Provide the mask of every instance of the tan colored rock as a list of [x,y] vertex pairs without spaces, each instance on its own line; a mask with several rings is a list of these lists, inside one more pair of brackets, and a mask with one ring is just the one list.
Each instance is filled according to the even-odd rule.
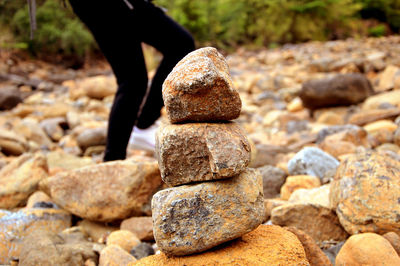
[[346,239],[348,235],[339,222],[339,220],[335,213],[329,208],[324,207],[320,205],[295,203],[297,204],[287,204],[273,209],[271,213],[271,220],[273,224],[283,226],[291,226],[304,231],[314,239],[317,243],[321,243],[323,241],[330,240],[341,241]]
[[95,251],[95,244],[87,241],[81,232],[73,230],[70,230],[57,234],[53,232],[43,231],[39,231],[31,232],[23,241],[19,261],[19,265],[29,266],[44,265],[83,265],[87,261],[98,261],[98,256]]
[[71,226],[71,215],[65,211],[53,209],[25,209],[17,212],[0,211],[0,263],[5,264],[9,263],[11,258],[18,258],[21,252],[22,243],[25,237],[29,236],[34,232],[43,230],[49,232],[60,232]]
[[76,99],[81,96],[85,95],[91,98],[98,99],[102,99],[110,95],[114,95],[117,89],[117,84],[114,76],[103,76],[99,76],[89,77],[81,80],[77,83],[77,87],[75,91],[70,89],[70,96],[72,99]]
[[54,117],[56,118],[52,118],[46,119],[41,121],[40,125],[47,134],[54,142],[58,142],[64,135],[64,131],[61,125],[67,125],[67,122],[65,117]]
[[386,130],[392,133],[397,129],[397,125],[393,122],[389,120],[380,120],[368,124],[364,126],[364,128],[369,134],[373,134],[381,130]]
[[325,111],[327,112],[324,112],[320,115],[319,116],[316,122],[321,124],[332,125],[340,125],[344,123],[344,118],[338,114],[330,111]]
[[121,246],[115,245],[109,245],[101,251],[99,261],[99,266],[121,266],[128,265],[131,263],[136,262],[136,259],[125,250],[120,247]]
[[288,202],[284,200],[278,199],[266,199],[264,200],[265,214],[265,220],[266,220],[270,219],[271,213],[274,208],[287,204],[288,204]]
[[281,197],[284,201],[289,199],[291,194],[298,189],[305,188],[315,188],[320,186],[321,182],[319,178],[314,176],[304,175],[299,175],[295,176],[290,176],[286,178],[286,182],[284,184],[281,188]]
[[298,97],[294,98],[289,104],[288,102],[287,109],[290,112],[295,112],[300,111],[304,109],[301,99]]
[[393,232],[388,232],[383,235],[384,238],[389,241],[392,246],[395,250],[398,255],[400,256],[400,236],[397,234]]
[[193,182],[227,178],[240,174],[250,162],[250,145],[242,129],[235,123],[193,123],[181,125],[162,125],[156,135],[156,150],[162,178],[164,182],[171,186],[174,186]]
[[331,206],[329,199],[330,185],[331,184],[327,184],[322,186],[314,188],[308,189],[298,189],[293,192],[290,197],[288,201],[292,203],[296,203],[311,204],[325,206],[323,207],[330,208]]
[[38,122],[32,119],[27,119],[27,118],[22,120],[20,124],[16,125],[13,129],[20,135],[24,136],[26,140],[35,142],[36,143],[41,147],[45,147],[50,148],[54,145],[51,140],[38,123]]
[[379,109],[367,110],[363,110],[360,112],[354,114],[349,118],[348,123],[357,125],[362,126],[366,124],[374,122],[380,120],[393,118],[399,115],[400,115],[400,109],[398,108],[393,108],[389,109]]
[[78,135],[77,139],[76,139],[79,146],[82,150],[86,150],[88,148],[92,146],[96,146],[105,145],[106,143],[107,129],[106,127],[102,127],[100,128],[90,128],[85,130],[81,133]]
[[81,227],[84,233],[91,238],[93,242],[97,242],[102,239],[106,239],[108,235],[110,235],[113,231],[117,231],[119,227],[107,225],[103,223],[100,223],[94,222],[84,219],[78,223],[79,227]]
[[18,135],[14,132],[9,130],[0,129],[0,148],[1,152],[7,155],[11,155],[18,156],[27,151],[28,151],[28,144],[26,140],[23,136]]
[[154,195],[152,202],[154,236],[159,249],[170,255],[185,255],[203,251],[243,235],[256,228],[264,220],[264,205],[262,181],[261,175],[255,169],[248,169],[238,176],[229,179],[170,188],[160,191]]
[[364,233],[351,236],[345,243],[339,252],[334,263],[338,266],[352,265],[357,266],[389,265],[400,265],[400,258],[394,249],[389,242],[383,237],[377,234],[371,233]]
[[350,142],[346,141],[338,141],[326,138],[323,142],[319,144],[319,148],[336,158],[338,158],[343,155],[347,154],[351,154],[355,152],[357,148],[356,145]]
[[380,74],[379,81],[377,88],[377,91],[382,92],[382,91],[386,91],[394,88],[394,85],[396,76],[400,76],[400,68],[396,66],[392,65],[388,65],[382,73]]
[[45,180],[41,184],[42,189],[49,194],[56,204],[76,215],[91,220],[104,222],[122,219],[135,215],[142,215],[150,212],[150,203],[152,195],[161,187],[162,183],[157,163],[149,162],[145,162],[137,163],[126,160],[103,163],[93,166],[89,166],[60,173]]
[[[218,248],[199,254],[181,257],[168,256],[163,253],[142,259],[135,263],[129,264],[138,266],[147,265],[185,265],[189,266],[202,265],[292,265],[309,265],[303,248],[297,237],[293,234],[277,226],[261,225],[255,230],[241,237]],[[268,252],[265,251],[268,247]]]
[[229,68],[224,58],[215,48],[209,47],[205,47],[190,53],[181,60],[173,69],[164,82],[162,91],[168,117],[172,123],[187,121],[207,121],[230,120],[237,118],[239,116],[241,108],[241,101],[237,90],[233,86],[229,72]]
[[37,204],[45,202],[52,202],[51,199],[48,195],[41,191],[36,191],[29,197],[26,206],[26,208],[32,208]]
[[332,265],[329,259],[324,253],[318,246],[312,238],[303,231],[298,229],[294,227],[286,227],[285,229],[295,234],[302,244],[306,254],[307,260],[309,261],[310,265],[311,266],[328,266]]
[[379,107],[383,104],[390,104],[395,106],[400,107],[400,90],[393,90],[395,91],[391,91],[378,94],[370,97],[366,99],[362,106],[363,111],[364,110],[368,110],[379,109]]
[[126,230],[130,231],[136,235],[140,240],[145,241],[154,241],[152,217],[132,217],[123,221],[122,222],[120,228],[122,230]]
[[48,172],[46,158],[40,154],[35,155],[29,154],[25,154],[7,165],[0,170],[0,208],[9,209],[25,204],[29,196],[38,189],[39,182],[48,176]]
[[75,169],[91,165],[95,164],[94,163],[91,158],[86,157],[80,157],[61,151],[53,151],[46,154],[49,170],[51,171],[55,169],[62,170],[62,171]]
[[400,232],[398,217],[400,217],[400,207],[398,203],[400,196],[400,163],[388,156],[384,156],[373,152],[363,152],[349,156],[342,162],[337,170],[334,180],[331,185],[330,200],[333,208],[335,208],[341,224],[351,234],[355,234],[365,232],[375,232],[380,234],[392,231],[395,232]]
[[141,243],[139,239],[135,234],[130,231],[126,230],[119,230],[112,232],[107,238],[107,246],[112,245],[117,245],[123,249],[129,253],[131,249],[135,247]]

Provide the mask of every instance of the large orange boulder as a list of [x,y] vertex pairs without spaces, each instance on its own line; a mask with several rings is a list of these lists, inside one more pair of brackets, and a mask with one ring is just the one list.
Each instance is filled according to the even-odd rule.
[[179,257],[168,256],[163,253],[144,258],[135,263],[129,265],[185,265],[189,266],[200,265],[291,265],[310,265],[307,260],[305,252],[301,243],[297,237],[292,233],[278,226],[260,225],[256,230],[244,235],[238,239],[206,252],[189,256]]
[[400,199],[400,162],[389,157],[373,152],[363,152],[347,157],[340,165],[331,186],[330,197],[330,201],[339,218],[340,222],[347,232],[354,234],[365,232],[375,232],[380,234],[392,231],[395,232],[400,232],[400,226],[399,222],[400,212],[399,197]]

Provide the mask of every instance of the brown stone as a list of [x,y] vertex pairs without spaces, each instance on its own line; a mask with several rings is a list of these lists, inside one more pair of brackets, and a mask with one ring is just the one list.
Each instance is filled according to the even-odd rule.
[[53,209],[26,209],[16,212],[0,211],[0,264],[7,264],[11,258],[18,258],[21,252],[22,243],[25,237],[29,236],[34,232],[44,230],[44,231],[58,233],[71,226],[71,215],[65,211]]
[[320,205],[296,203],[294,204],[287,204],[273,209],[271,213],[271,220],[273,224],[284,226],[291,226],[304,231],[314,239],[317,243],[321,243],[322,241],[331,240],[340,241],[346,239],[348,235],[339,222],[339,220],[335,213],[329,208],[324,207]]
[[117,84],[114,76],[104,76],[100,75],[98,76],[90,77],[80,80],[77,84],[77,88],[70,88],[70,97],[73,99],[77,99],[77,98],[85,95],[91,98],[98,99],[102,99],[110,95],[114,95],[117,89]]
[[398,255],[400,256],[400,236],[397,234],[393,232],[388,232],[383,235],[384,238],[389,241],[392,246],[395,250]]
[[315,188],[320,186],[321,182],[319,178],[314,176],[304,175],[299,175],[295,176],[290,176],[286,178],[286,182],[284,184],[281,188],[281,197],[284,201],[289,199],[291,194],[298,189],[305,188]]
[[389,242],[383,237],[377,234],[371,233],[364,233],[351,236],[345,243],[339,252],[337,256],[335,261],[335,265],[340,266],[352,265],[356,266],[373,265],[400,265],[400,258],[394,249]]
[[151,162],[144,162],[138,163],[127,160],[103,163],[93,166],[89,166],[60,173],[45,180],[41,184],[42,189],[49,194],[56,204],[76,215],[91,220],[104,222],[127,218],[136,215],[142,215],[150,212],[150,203],[152,195],[158,190],[162,183],[157,163]]
[[392,91],[386,92],[371,96],[367,99],[365,101],[362,106],[363,111],[364,110],[368,110],[379,109],[379,107],[383,104],[390,104],[395,106],[400,107],[400,90],[396,90]]
[[327,208],[331,208],[331,205],[329,200],[330,184],[327,184],[322,186],[314,188],[308,189],[298,189],[292,193],[288,201],[292,203],[314,204],[323,206]]
[[127,230],[119,230],[112,232],[107,238],[107,246],[112,245],[117,245],[129,253],[131,249],[135,247],[141,243],[137,236],[133,233]]
[[310,265],[311,266],[328,266],[332,265],[329,259],[324,253],[318,246],[314,240],[307,234],[305,232],[294,227],[286,227],[285,229],[295,234],[302,244],[306,254],[307,260],[309,261]]
[[239,116],[241,108],[241,100],[237,91],[233,86],[229,73],[229,68],[223,56],[214,48],[210,47],[202,48],[190,53],[179,62],[165,80],[163,86],[163,97],[168,117],[172,123],[187,121],[208,121],[231,120]]
[[115,245],[109,245],[101,251],[99,261],[99,266],[116,266],[127,265],[131,263],[136,262],[136,259],[125,250],[120,247],[121,246]]
[[122,221],[121,226],[120,225],[121,230],[128,230],[135,234],[140,240],[145,241],[154,241],[153,228],[152,217],[133,217]]
[[84,130],[77,138],[77,140],[79,147],[83,150],[87,149],[88,147],[95,146],[106,145],[107,128],[103,127],[103,128],[92,128]]
[[41,191],[36,191],[29,197],[26,206],[26,208],[32,208],[37,204],[45,202],[47,203],[52,202],[50,197],[48,195]]
[[393,108],[389,109],[382,109],[368,110],[364,110],[360,112],[354,114],[349,118],[348,123],[357,125],[362,126],[369,123],[384,119],[388,119],[393,118],[399,115],[400,115],[400,109],[398,108]]
[[160,250],[171,255],[185,255],[203,251],[238,237],[256,228],[264,220],[264,205],[262,181],[261,175],[255,169],[248,169],[238,176],[229,179],[170,188],[160,191],[154,195],[152,202],[154,236]]
[[7,165],[0,170],[0,208],[7,209],[13,208],[25,204],[30,195],[37,190],[39,182],[48,176],[48,172],[46,158],[40,154],[35,155],[29,154],[25,154]]
[[361,102],[373,93],[373,87],[365,76],[361,74],[340,74],[331,78],[318,80],[312,80],[303,84],[302,89],[299,96],[302,100],[304,106],[311,109],[315,109],[323,107],[355,104]]
[[0,129],[0,146],[1,152],[7,155],[11,155],[18,156],[20,155],[28,150],[28,144],[25,138],[21,136],[16,134],[15,132],[8,130]]
[[349,156],[342,162],[337,170],[334,180],[331,185],[330,197],[331,205],[335,208],[341,224],[351,234],[366,232],[375,232],[380,234],[392,231],[396,232],[400,232],[398,218],[400,215],[400,207],[398,203],[400,196],[400,163],[388,156],[384,156],[373,152],[362,152]]
[[249,266],[256,265],[309,265],[303,248],[297,237],[292,233],[277,226],[260,225],[256,230],[244,235],[240,238],[209,251],[199,254],[181,257],[168,256],[163,253],[142,259],[135,263],[130,264],[130,266],[137,265],[137,266],[146,265],[185,265],[189,266],[202,265],[245,265]]
[[265,220],[266,220],[270,219],[271,213],[274,208],[287,204],[288,204],[288,202],[284,200],[278,199],[266,199],[264,200],[265,214]]
[[162,125],[156,135],[156,150],[162,178],[164,182],[171,186],[189,183],[197,181],[203,181],[217,179],[221,179],[237,175],[243,171],[250,162],[250,145],[242,129],[235,123],[230,122],[228,123],[195,123],[180,125]]
[[327,138],[326,138],[323,142],[319,144],[319,148],[336,158],[338,158],[343,155],[347,154],[351,154],[355,152],[357,148],[356,145],[350,142],[346,141],[335,140]]

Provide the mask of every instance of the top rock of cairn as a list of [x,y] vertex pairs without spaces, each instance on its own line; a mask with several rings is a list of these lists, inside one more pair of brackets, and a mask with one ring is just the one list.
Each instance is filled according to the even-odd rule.
[[187,55],[176,65],[163,84],[163,97],[168,117],[171,123],[177,123],[193,121],[200,122],[204,122],[230,120],[237,118],[240,114],[241,106],[241,102],[238,91],[233,88],[232,81],[229,72],[229,68],[224,58],[215,48],[209,47],[205,47],[192,52]]

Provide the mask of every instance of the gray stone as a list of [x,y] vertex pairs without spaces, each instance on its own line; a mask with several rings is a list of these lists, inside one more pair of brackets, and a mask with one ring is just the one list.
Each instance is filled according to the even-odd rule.
[[280,190],[286,179],[287,175],[282,169],[273,166],[267,165],[262,167],[258,168],[262,176],[263,180],[263,186],[264,198],[274,198],[279,196],[280,192]]
[[77,138],[77,141],[79,146],[82,150],[86,150],[88,147],[95,146],[106,145],[107,128],[103,127],[101,128],[87,129],[82,132]]
[[142,242],[133,248],[130,252],[130,254],[139,260],[140,259],[155,254],[155,252],[152,246],[153,245],[147,244],[149,243]]
[[153,196],[152,205],[154,230],[154,235],[158,246],[164,253],[172,255],[185,255],[203,251],[238,237],[253,230],[264,220],[264,204],[261,175],[255,169],[248,169],[240,175],[230,179],[169,188],[158,192]]
[[290,175],[310,175],[319,177],[322,182],[322,178],[327,174],[331,175],[330,174],[335,171],[339,165],[339,161],[332,156],[318,148],[312,147],[306,147],[296,154],[288,163],[288,170]]

